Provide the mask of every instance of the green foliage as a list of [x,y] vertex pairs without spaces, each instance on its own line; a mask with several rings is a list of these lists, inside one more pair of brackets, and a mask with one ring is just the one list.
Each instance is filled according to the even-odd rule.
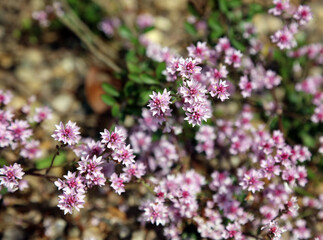
[[[36,169],[45,169],[49,168],[52,160],[52,156],[49,156],[39,160],[35,163]],[[60,166],[64,163],[66,162],[66,153],[64,152],[60,152],[59,155],[57,155],[53,164],[53,166]]]
[[197,35],[197,31],[194,25],[188,22],[185,22],[185,26],[184,24],[185,29],[190,35],[195,36]]
[[74,11],[76,15],[90,27],[94,32],[98,32],[97,27],[98,23],[105,17],[105,14],[101,7],[91,0],[81,0],[83,1],[75,0],[67,0],[68,3]]
[[103,90],[108,94],[112,96],[117,97],[120,95],[118,91],[118,90],[115,89],[115,87],[108,83],[103,83],[102,86]]
[[7,162],[4,158],[0,158],[0,167],[6,165],[7,163]]
[[110,95],[104,94],[102,96],[101,94],[101,99],[102,99],[104,103],[110,106],[114,105],[116,102],[116,100],[112,97]]
[[121,25],[118,30],[119,33],[121,37],[122,37],[129,40],[133,40],[133,36],[130,30],[127,26],[123,25]]

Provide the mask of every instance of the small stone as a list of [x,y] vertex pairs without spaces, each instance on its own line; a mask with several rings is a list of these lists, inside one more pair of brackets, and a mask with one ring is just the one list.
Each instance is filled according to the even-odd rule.
[[131,240],[144,240],[145,238],[145,232],[143,231],[137,231],[133,233]]
[[74,100],[72,96],[67,94],[62,94],[53,99],[52,104],[53,108],[57,111],[63,113],[67,113],[69,111],[72,104]]
[[16,240],[25,239],[25,235],[23,231],[20,228],[16,227],[10,227],[6,228],[4,232],[3,237],[2,239],[5,240],[10,240],[14,239]]

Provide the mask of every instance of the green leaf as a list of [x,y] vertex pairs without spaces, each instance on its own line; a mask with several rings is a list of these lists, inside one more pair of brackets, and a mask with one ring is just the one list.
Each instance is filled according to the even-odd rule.
[[[129,62],[134,63],[138,62],[138,57],[137,59],[136,52],[133,50],[131,50],[127,52],[126,57],[126,61],[128,65]],[[128,68],[129,70],[129,67]]]
[[245,46],[241,43],[235,39],[231,39],[231,42],[234,47],[242,52],[246,51],[245,50]]
[[[52,160],[52,156],[48,156],[48,157],[38,160],[35,164],[36,168],[39,169],[45,169],[49,168]],[[57,155],[54,161],[53,166],[59,166],[66,162],[66,153],[64,152],[60,152],[59,155]]]
[[156,75],[158,79],[162,77],[162,73],[166,68],[166,63],[164,62],[160,62],[162,63],[158,63],[156,71]]
[[131,81],[127,81],[123,89],[124,93],[125,96],[128,97],[132,95],[134,91],[133,91],[135,87],[135,83]]
[[157,80],[150,76],[146,74],[142,74],[141,76],[140,74],[140,77],[142,81],[143,82],[147,84],[159,84],[159,82]]
[[152,93],[152,91],[141,91],[140,94],[138,104],[142,106],[147,105],[148,102],[150,98],[149,94],[150,96]]
[[139,84],[142,84],[142,82],[140,78],[137,74],[128,74],[128,77],[130,80]]
[[128,28],[124,25],[123,25],[119,27],[119,34],[124,38],[130,40],[133,38],[132,35],[132,34],[129,28]]
[[0,195],[4,195],[8,192],[7,188],[2,188],[0,191]]
[[120,105],[117,103],[115,103],[112,107],[111,112],[113,117],[119,117],[120,115]]
[[251,3],[250,5],[249,3],[249,8],[248,15],[251,17],[258,13],[263,12],[261,11],[265,11],[264,10],[261,4],[255,3]]
[[145,33],[146,33],[156,28],[154,27],[156,26],[148,26],[150,27],[146,27],[143,31]]
[[113,106],[111,105],[115,104],[116,100],[112,97],[106,94],[102,94],[104,95],[101,95],[101,99],[102,99],[104,103],[110,106]]
[[211,35],[211,39],[214,40],[218,38],[222,35],[224,31],[222,27],[219,22],[218,18],[218,14],[214,13],[213,13],[208,20],[208,25],[212,30]]
[[102,86],[103,90],[107,93],[112,96],[117,97],[120,95],[118,90],[115,89],[115,87],[108,83],[103,83]]
[[220,10],[224,13],[227,13],[228,11],[227,4],[227,0],[219,0],[219,6]]
[[186,22],[185,23],[185,29],[190,35],[195,36],[197,35],[197,31],[194,25],[190,23]]
[[293,189],[295,190],[294,191],[299,194],[303,196],[314,197],[313,194],[310,193],[305,190],[304,188],[297,187]]
[[189,3],[187,7],[190,14],[191,13],[193,16],[198,17],[199,15],[195,7],[192,3]]
[[7,162],[4,158],[0,158],[0,167],[6,165],[7,163]]
[[299,134],[302,139],[303,143],[308,147],[314,147],[316,143],[315,138],[306,132],[304,130],[303,132],[299,132],[301,133]]
[[208,20],[208,24],[210,28],[217,31],[221,31],[222,29],[222,28],[219,22],[218,17],[217,15],[212,15]]
[[242,5],[242,1],[240,0],[231,0],[229,1],[228,2],[228,6],[232,8],[236,8],[241,6]]
[[311,169],[307,169],[307,172],[309,180],[313,181],[318,180],[317,175],[316,177],[315,171],[314,173]]
[[137,66],[139,65],[129,62],[127,62],[127,67],[130,73],[140,73],[141,71],[140,67]]

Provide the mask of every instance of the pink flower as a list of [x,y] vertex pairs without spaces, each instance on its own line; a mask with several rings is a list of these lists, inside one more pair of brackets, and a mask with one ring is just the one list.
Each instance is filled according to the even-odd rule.
[[254,169],[252,169],[250,170],[244,174],[242,181],[240,182],[240,186],[242,186],[242,188],[252,192],[252,193],[256,193],[254,192],[259,191],[262,189],[263,189],[264,182],[259,180],[261,177],[261,173]]
[[6,105],[11,101],[12,97],[12,93],[9,91],[5,91],[0,89],[0,106],[2,105]]
[[107,148],[114,150],[121,147],[125,144],[125,140],[126,138],[123,133],[121,129],[119,129],[116,127],[114,131],[110,133],[107,129],[104,129],[104,132],[100,132],[102,140],[101,141],[102,143],[107,145]]
[[323,104],[319,105],[319,106],[315,108],[314,113],[311,118],[311,120],[315,123],[323,122]]
[[144,215],[145,220],[157,225],[158,226],[159,224],[164,225],[168,222],[168,210],[166,206],[162,203],[158,202],[160,203],[151,203],[145,208],[144,209],[145,212]]
[[270,70],[267,70],[266,73],[264,81],[265,85],[267,89],[271,89],[275,86],[278,86],[279,85],[281,81],[281,77],[277,75],[274,71]]
[[143,29],[151,26],[154,24],[154,18],[151,14],[145,13],[146,14],[141,14],[137,17],[137,21],[136,22],[139,28]]
[[80,174],[85,173],[86,175],[86,179],[91,179],[91,175],[92,175],[96,173],[100,173],[102,169],[102,166],[101,166],[103,163],[102,156],[98,157],[97,157],[94,155],[91,159],[89,156],[83,157],[81,159],[78,163],[79,167],[77,169],[79,170]]
[[189,53],[189,57],[195,58],[196,60],[200,62],[207,59],[209,57],[210,53],[210,51],[206,44],[206,42],[197,42],[197,44],[196,46],[192,45],[188,47],[187,48],[187,49]]
[[14,116],[10,110],[6,111],[7,110],[1,110],[0,108],[0,123],[1,123],[7,126],[9,123],[10,122],[12,121],[13,117]]
[[241,240],[244,239],[241,232],[241,226],[237,223],[230,223],[226,226],[226,230],[223,234],[223,237],[226,239],[232,238],[237,240]]
[[197,59],[188,58],[184,59],[185,58],[180,58],[179,61],[179,67],[180,75],[184,78],[190,78],[194,75],[200,73],[202,68],[196,65],[198,64]]
[[285,142],[282,132],[278,131],[280,130],[275,130],[273,133],[272,138],[277,148],[282,148],[285,144]]
[[21,150],[20,155],[25,158],[32,159],[36,159],[41,157],[42,153],[42,152],[39,148],[39,146],[40,142],[35,140],[29,140],[31,141],[27,142]]
[[241,64],[242,53],[238,50],[232,48],[228,50],[227,50],[225,54],[225,63],[229,65],[233,65],[234,68],[239,68]]
[[294,33],[286,26],[281,30],[279,30],[273,35],[271,37],[272,42],[277,44],[278,47],[282,50],[286,49],[290,49],[294,47],[296,47],[296,42],[294,38]]
[[263,224],[268,224],[270,223],[272,219],[276,217],[278,213],[278,211],[277,211],[271,206],[269,206],[265,205],[260,208],[260,212],[262,215],[263,216],[262,221]]
[[187,81],[186,84],[185,84],[178,89],[178,93],[183,97],[185,103],[193,104],[198,103],[203,103],[205,100],[206,96],[205,94],[207,91],[203,85],[198,82],[194,80],[189,80],[191,81]]
[[221,38],[220,38],[215,48],[217,52],[222,53],[220,52],[225,52],[232,47],[231,46],[229,39],[225,37]]
[[78,211],[82,208],[84,207],[84,200],[85,194],[84,196],[83,192],[76,192],[74,189],[66,188],[63,194],[59,196],[59,200],[58,207],[62,210],[64,210],[64,214],[68,213],[72,214],[73,208],[74,208]]
[[166,71],[171,75],[175,75],[176,79],[177,78],[176,74],[179,70],[180,72],[179,65],[180,67],[179,63],[179,59],[178,57],[174,57],[170,60],[171,61],[167,63]]
[[151,98],[149,101],[148,108],[149,106],[153,117],[157,120],[159,124],[166,120],[165,116],[171,116],[171,111],[172,111],[169,106],[171,97],[170,96],[170,92],[167,91],[167,89],[164,89],[163,93],[158,93],[158,94],[154,92],[153,93],[150,97]]
[[173,164],[173,163],[178,161],[179,157],[175,145],[168,141],[164,138],[162,138],[158,143],[156,147],[153,150],[153,151],[155,158],[158,162],[158,164],[161,168],[166,169],[170,168]]
[[134,163],[129,165],[124,168],[123,167],[124,174],[124,178],[128,181],[130,181],[132,177],[133,176],[134,176],[139,179],[140,178],[144,175],[146,171],[145,172],[146,166],[142,163]]
[[32,18],[37,21],[38,21],[41,26],[44,27],[48,27],[50,22],[48,18],[48,13],[46,11],[42,10],[43,11],[34,11],[32,14]]
[[142,131],[139,131],[134,133],[129,137],[132,146],[135,153],[139,153],[144,152],[149,150],[151,145],[152,139],[151,141],[151,136],[147,134]]
[[256,33],[256,29],[254,25],[251,23],[247,22],[243,24],[243,28],[244,32],[243,33],[243,37],[247,39],[252,36]]
[[35,122],[39,123],[47,119],[51,119],[52,117],[52,111],[49,107],[45,106],[46,107],[42,107],[36,108],[34,117],[33,118]]
[[110,177],[111,186],[119,195],[123,192],[125,192],[124,185],[125,180],[121,177],[117,177],[119,176],[115,173],[113,173]]
[[142,117],[140,120],[139,118],[140,128],[144,130],[149,130],[154,132],[157,131],[158,127],[158,123],[157,121],[152,115],[151,111],[145,108],[143,108],[142,111]]
[[320,136],[319,140],[320,146],[318,152],[321,154],[323,154],[323,136]]
[[294,17],[294,19],[298,20],[300,25],[304,25],[306,24],[313,18],[311,10],[309,6],[304,5],[300,5],[297,10],[293,17]]
[[222,66],[221,66],[219,70],[215,68],[213,71],[213,73],[211,73],[211,77],[216,78],[214,79],[218,80],[222,79],[227,78],[228,72],[225,65],[224,65]]
[[262,227],[261,230],[266,229],[267,233],[268,233],[272,240],[280,240],[281,238],[282,233],[283,233],[287,230],[283,227],[280,227],[278,223],[275,221],[273,221],[268,224]]
[[189,110],[185,112],[186,116],[187,117],[183,119],[186,120],[194,127],[196,125],[201,125],[202,121],[207,121],[207,119],[211,117],[210,109],[205,105],[199,104],[198,105],[194,105],[194,106],[189,108]]
[[212,82],[210,85],[208,89],[210,91],[210,95],[213,97],[217,97],[218,98],[222,101],[229,99],[230,94],[228,92],[228,85],[225,80],[218,80],[220,81]]
[[105,33],[109,37],[114,35],[115,29],[117,29],[120,25],[121,23],[119,19],[118,18],[114,18],[108,19],[109,18],[105,19],[101,22],[99,23],[98,28]]
[[11,131],[7,129],[7,128],[4,124],[0,123],[0,147],[2,148],[10,146],[8,145],[11,145],[15,144],[13,142],[14,138]]
[[64,189],[64,193],[68,187],[71,191],[73,190],[76,192],[80,192],[85,193],[85,187],[83,184],[83,182],[80,176],[75,177],[77,173],[76,172],[72,173],[73,172],[68,171],[67,175],[63,175],[66,180],[63,180],[59,179],[53,183],[57,186],[58,190]]
[[299,207],[297,201],[297,197],[291,197],[290,200],[289,200],[285,203],[285,207],[288,212],[287,214],[289,215],[296,216],[297,216],[297,214]]
[[64,127],[64,125],[61,121],[59,125],[54,125],[56,126],[56,130],[54,132],[52,136],[55,140],[63,142],[64,144],[73,145],[77,144],[79,141],[81,137],[80,136],[79,128],[74,122],[68,121],[68,122]]
[[19,184],[19,180],[21,180],[24,174],[23,170],[20,164],[14,163],[13,165],[7,166],[3,166],[3,168],[0,168],[0,186],[3,185],[7,188],[9,192],[13,192],[17,190],[18,190]]
[[252,89],[254,88],[254,84],[250,81],[249,81],[247,76],[245,75],[240,78],[239,86],[242,91],[241,92],[241,93],[243,97],[243,98],[250,97],[251,95]]
[[296,184],[296,180],[299,178],[298,173],[295,167],[290,167],[284,170],[283,171],[282,175],[282,179],[286,181],[289,185],[291,187],[295,186]]
[[130,147],[130,145],[125,146],[124,144],[123,146],[115,150],[112,154],[113,159],[127,166],[135,162],[134,158],[135,158],[133,151]]
[[10,127],[9,125],[8,130],[10,130],[13,137],[15,141],[19,141],[24,142],[30,137],[32,136],[32,130],[28,128],[30,127],[27,121],[23,120],[16,120],[13,122],[11,122]]
[[306,221],[302,219],[298,219],[296,222],[297,229],[296,227],[293,231],[293,235],[294,235],[296,239],[310,239],[311,235],[311,231],[307,228],[306,227]]
[[260,165],[263,171],[263,177],[270,179],[275,176],[273,175],[279,176],[280,172],[281,172],[280,167],[279,165],[275,165],[275,161],[272,156],[268,156],[267,159],[263,160],[261,160]]
[[272,14],[276,16],[280,15],[290,7],[289,2],[289,0],[273,0],[274,5],[275,4],[274,8],[269,9],[268,13]]

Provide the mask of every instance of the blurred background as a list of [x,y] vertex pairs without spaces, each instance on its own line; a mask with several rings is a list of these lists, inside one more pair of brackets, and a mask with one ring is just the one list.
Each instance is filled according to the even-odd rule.
[[[70,21],[64,22],[49,14],[43,22],[35,19],[35,13],[42,11],[54,2],[43,0],[0,0],[0,89],[10,89],[14,95],[13,105],[19,108],[24,105],[29,97],[35,96],[37,103],[50,106],[53,110],[53,118],[45,123],[45,136],[50,136],[58,122],[70,120],[78,123],[84,136],[98,137],[99,131],[115,122],[112,116],[111,108],[101,100],[102,82],[111,83],[117,90],[123,87],[115,74],[119,69],[125,68],[126,49],[133,47],[121,36],[128,33],[108,34],[100,29],[100,24],[106,17],[119,19],[128,26],[130,31],[134,32],[133,25],[139,15],[148,14],[153,15],[155,28],[143,35],[150,41],[176,49],[179,53],[185,53],[188,46],[197,39],[190,31],[193,31],[188,23],[195,21],[190,11],[190,5],[208,17],[209,1],[205,0],[72,0],[62,1],[63,8],[69,15]],[[10,208],[0,213],[0,229],[3,239],[26,239],[33,230],[33,239],[64,239],[59,237],[64,234],[69,239],[79,239],[81,232],[84,238],[89,239],[93,236],[111,239],[157,239],[156,232],[152,230],[144,231],[132,226],[128,221],[136,222],[135,215],[129,220],[120,209],[123,205],[135,206],[138,200],[135,196],[127,196],[127,203],[115,194],[108,195],[110,204],[106,206],[103,198],[90,199],[93,203],[91,212],[84,216],[85,212],[78,213],[76,221],[69,223],[68,218],[52,217],[61,215],[55,204],[56,198],[53,194],[55,186],[41,185],[39,179],[31,178],[27,180],[34,189],[39,188],[39,192],[32,192],[30,198],[34,205],[32,210]],[[273,3],[268,0],[242,0],[243,5],[263,6],[262,10],[252,16],[252,20],[264,45],[263,51],[265,55],[271,44],[267,36],[283,26],[279,19],[269,15],[264,10]],[[305,2],[312,8],[314,19],[303,33],[309,43],[323,41],[323,1],[313,0],[311,1],[290,1],[296,4]],[[53,207],[44,216],[37,210],[44,198]],[[36,133],[44,139],[42,148],[49,151],[53,147],[51,137],[47,138],[40,132]],[[313,67],[308,71],[322,73],[321,68]],[[57,168],[53,170],[57,175],[62,174],[62,169]],[[12,200],[19,205],[19,201],[7,197],[7,205]],[[125,124],[131,125],[131,119],[124,117]],[[323,192],[323,187],[320,183],[317,191]],[[107,222],[99,221],[100,218],[107,219]],[[199,31],[203,31],[203,23]],[[40,191],[44,196],[39,196]],[[50,199],[55,199],[52,204]]]

